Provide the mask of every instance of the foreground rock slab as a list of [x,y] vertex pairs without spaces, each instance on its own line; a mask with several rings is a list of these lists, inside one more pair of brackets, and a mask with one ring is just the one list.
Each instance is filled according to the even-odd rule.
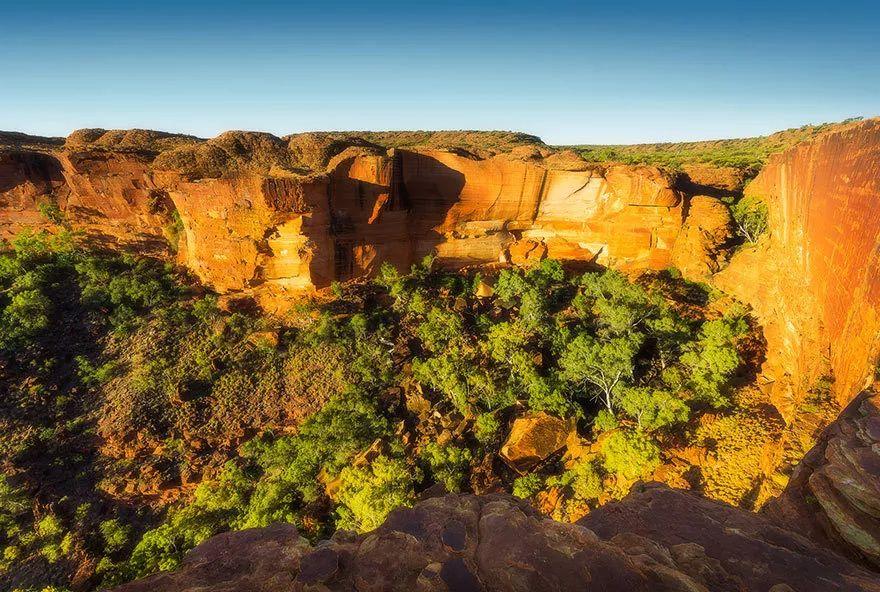
[[880,591],[880,577],[845,558],[771,522],[767,518],[654,484],[639,487],[622,501],[597,510],[577,524],[566,524],[543,518],[523,502],[508,496],[451,495],[427,500],[413,508],[396,510],[377,531],[358,536],[343,531],[312,548],[288,525],[219,535],[193,550],[177,572],[152,577],[118,588],[116,592],[275,591],[337,590],[342,591],[569,591],[637,592],[768,591],[779,592]]
[[784,492],[765,509],[767,515],[814,540],[821,541],[854,559],[876,568],[880,567],[880,395],[865,393],[856,398],[841,415],[821,436],[818,443],[803,459]]

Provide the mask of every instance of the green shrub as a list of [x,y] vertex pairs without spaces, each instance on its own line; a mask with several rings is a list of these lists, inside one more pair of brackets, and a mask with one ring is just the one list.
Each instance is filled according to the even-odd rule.
[[10,484],[7,476],[0,474],[0,542],[16,540],[21,531],[21,522],[28,513],[29,507],[28,499],[24,492]]
[[573,498],[579,501],[593,501],[600,497],[603,491],[603,484],[601,475],[594,461],[590,460],[580,460],[570,469],[555,477],[548,479],[547,485],[557,486],[569,489]]
[[72,549],[72,536],[64,528],[60,519],[50,513],[36,523],[36,533],[38,538],[39,552],[51,563],[57,562],[67,554]]
[[512,495],[522,499],[529,499],[535,496],[544,487],[544,479],[536,473],[532,473],[516,478],[513,483],[512,490]]
[[378,528],[392,509],[411,505],[415,499],[414,484],[418,477],[418,472],[411,467],[402,459],[380,455],[366,467],[345,467],[340,474],[341,485],[336,497],[340,505],[337,511],[339,516],[339,527],[364,532]]
[[436,353],[443,351],[449,346],[460,343],[464,336],[464,328],[460,315],[435,306],[430,309],[427,315],[427,319],[417,328],[417,334],[429,351]]
[[472,456],[471,452],[467,449],[458,447],[450,444],[442,445],[432,442],[423,447],[420,458],[427,464],[430,473],[436,481],[443,484],[448,492],[459,492],[467,476]]
[[501,423],[493,413],[483,413],[476,418],[474,425],[474,435],[481,444],[488,445],[497,441],[501,427]]
[[99,526],[100,531],[104,540],[105,550],[112,553],[123,549],[131,538],[132,530],[131,526],[125,524],[114,518],[107,520],[101,522]]
[[14,293],[0,314],[0,349],[9,349],[26,344],[34,339],[50,327],[50,318],[53,308],[51,301],[40,290],[32,289]]
[[660,463],[659,448],[649,437],[642,433],[621,430],[613,433],[603,443],[602,450],[604,467],[608,472],[620,475],[627,479],[635,479],[650,476]]
[[49,221],[59,225],[63,225],[67,223],[67,220],[65,214],[55,202],[44,202],[39,204],[38,209],[41,215]]

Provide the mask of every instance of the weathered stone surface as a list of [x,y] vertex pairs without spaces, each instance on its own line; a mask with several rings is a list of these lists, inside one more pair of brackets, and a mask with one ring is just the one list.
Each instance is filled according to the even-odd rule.
[[543,146],[520,146],[514,152],[476,157],[460,150],[419,149],[386,151],[365,141],[315,134],[289,137],[286,141],[264,133],[228,132],[210,140],[139,130],[115,131],[85,130],[72,134],[63,146],[48,144],[38,149],[25,143],[0,149],[0,237],[8,238],[25,227],[54,227],[40,212],[40,203],[56,203],[72,227],[83,230],[95,244],[174,258],[219,292],[252,294],[271,309],[283,306],[289,297],[342,280],[373,274],[385,261],[404,269],[432,251],[441,265],[452,267],[510,259],[527,264],[546,256],[630,268],[661,268],[668,265],[684,216],[683,195],[673,187],[672,179],[655,167],[591,166],[569,151],[555,153]]
[[513,422],[509,436],[500,449],[500,454],[509,465],[520,473],[524,473],[554,453],[563,449],[570,435],[574,431],[574,427],[570,422],[542,412],[519,417]]
[[578,524],[595,532],[601,538],[619,542],[620,535],[638,535],[668,550],[678,569],[686,573],[706,589],[719,592],[727,591],[768,590],[773,586],[787,585],[799,592],[841,590],[880,590],[880,578],[875,574],[862,569],[835,553],[756,514],[733,508],[722,503],[703,499],[693,493],[675,490],[658,484],[637,487],[622,501],[604,505],[580,520]]
[[122,586],[118,590],[128,592],[149,592],[210,590],[216,592],[287,592],[292,589],[300,572],[300,562],[303,555],[311,550],[306,539],[299,536],[295,527],[291,525],[274,525],[269,527],[227,533],[215,536],[188,553],[179,569],[174,572],[163,573]]
[[819,540],[857,560],[880,567],[880,396],[869,391],[856,398],[833,424],[826,429],[815,446],[802,461],[783,493],[765,508],[765,513],[778,522],[815,540]]
[[758,176],[746,188],[746,194],[765,199],[769,207],[769,230],[756,246],[743,248],[733,257],[729,266],[714,277],[715,285],[751,304],[762,325],[767,342],[767,358],[763,373],[772,385],[771,398],[789,422],[804,393],[827,368],[824,358],[828,357],[836,380],[834,389],[840,402],[846,404],[865,382],[880,351],[880,266],[877,261],[880,232],[880,119],[871,119],[825,134],[772,157]]
[[595,510],[578,524],[565,524],[542,518],[523,501],[500,495],[481,496],[453,495],[429,499],[410,509],[396,510],[378,530],[357,537],[341,536],[321,543],[314,549],[306,548],[290,526],[243,532],[238,540],[229,534],[214,538],[192,551],[179,571],[155,576],[118,588],[119,592],[200,592],[235,590],[286,590],[467,591],[506,591],[711,592],[795,589],[801,592],[880,591],[880,577],[794,533],[777,527],[761,516],[653,484],[633,492],[621,502]]
[[709,196],[693,196],[689,202],[689,214],[675,243],[672,255],[672,263],[687,277],[696,279],[705,278],[717,272],[726,264],[730,249],[730,244],[734,236],[731,215],[726,205],[717,199]]

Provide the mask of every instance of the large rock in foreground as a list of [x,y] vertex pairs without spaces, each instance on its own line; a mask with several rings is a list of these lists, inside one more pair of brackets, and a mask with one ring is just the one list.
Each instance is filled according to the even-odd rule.
[[828,430],[800,468],[787,491],[763,514],[753,513],[658,484],[638,485],[623,500],[600,507],[575,524],[555,522],[538,514],[525,502],[505,495],[451,495],[429,499],[410,509],[395,510],[378,530],[361,535],[342,531],[312,547],[290,524],[218,535],[190,552],[178,572],[160,574],[120,587],[117,592],[430,591],[477,591],[728,592],[804,592],[865,591],[880,592],[880,577],[865,560],[877,559],[870,542],[876,540],[880,498],[880,412],[873,391],[861,394]]
[[778,522],[813,539],[834,547],[855,559],[880,568],[880,395],[863,394],[853,401],[836,422],[825,431],[817,444],[803,459],[782,495],[768,504],[764,511]]
[[600,508],[578,524],[565,524],[541,517],[525,503],[508,496],[451,496],[429,499],[410,509],[397,510],[376,531],[358,536],[342,532],[311,549],[290,525],[219,535],[192,551],[178,572],[157,575],[119,588],[117,592],[336,591],[519,591],[686,592],[762,591],[783,592],[880,591],[880,578],[848,560],[768,521],[764,517],[658,485],[650,485],[633,492],[621,502]]

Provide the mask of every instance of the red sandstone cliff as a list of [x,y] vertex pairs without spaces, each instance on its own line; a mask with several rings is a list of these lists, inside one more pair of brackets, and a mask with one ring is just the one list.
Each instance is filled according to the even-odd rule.
[[773,157],[759,175],[746,188],[746,194],[762,197],[769,205],[769,231],[756,246],[739,251],[725,270],[715,276],[715,283],[753,306],[764,328],[768,349],[764,375],[774,381],[770,392],[775,405],[790,419],[802,393],[828,368],[834,373],[836,393],[842,404],[849,400],[872,371],[878,353],[880,322],[880,266],[877,258],[880,247],[880,120],[872,119],[824,135]]
[[[49,224],[39,212],[40,203],[56,203],[74,228],[84,231],[94,242],[164,255],[177,250],[177,259],[220,292],[256,291],[266,302],[282,302],[287,295],[374,272],[384,260],[405,268],[429,252],[436,252],[439,263],[454,267],[544,256],[630,268],[660,268],[687,260],[691,244],[706,242],[701,233],[681,233],[687,198],[672,187],[672,179],[654,167],[591,166],[572,154],[526,147],[481,159],[463,151],[429,149],[388,151],[364,142],[305,143],[301,136],[285,141],[267,134],[229,132],[209,141],[152,132],[107,132],[88,130],[70,135],[63,147],[8,147],[0,153],[0,236],[9,237],[25,227]],[[169,232],[179,215],[183,227],[180,235]],[[326,161],[326,171],[308,171]]]
[[[691,277],[702,278],[724,266],[730,221],[725,207],[713,198],[686,195],[673,188],[672,179],[654,167],[592,166],[571,153],[555,152],[539,144],[505,145],[503,151],[480,151],[480,158],[462,150],[430,148],[388,151],[363,139],[307,134],[282,139],[268,134],[229,132],[209,141],[159,132],[82,130],[63,142],[17,136],[0,138],[0,237],[8,238],[27,227],[51,225],[38,209],[41,203],[57,203],[72,226],[83,231],[97,244],[174,257],[219,292],[254,293],[269,307],[283,306],[288,297],[332,282],[372,274],[384,260],[403,268],[433,251],[442,265],[459,266],[548,256],[626,268],[663,268],[673,263]],[[765,199],[770,207],[770,231],[758,245],[741,250],[727,268],[714,275],[715,284],[752,304],[765,329],[769,349],[764,370],[774,403],[790,418],[802,394],[829,367],[835,374],[840,402],[847,401],[866,377],[878,349],[880,291],[876,258],[880,227],[880,120],[867,120],[824,135],[775,156],[745,191]],[[174,230],[179,216],[183,231]]]

